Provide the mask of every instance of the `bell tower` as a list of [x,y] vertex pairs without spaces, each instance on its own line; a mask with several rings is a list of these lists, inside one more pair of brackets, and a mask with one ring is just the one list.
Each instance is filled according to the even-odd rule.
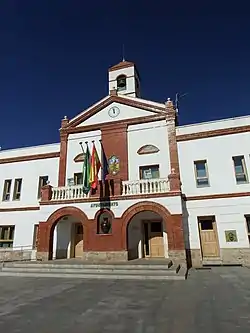
[[133,97],[140,97],[140,81],[139,74],[134,63],[132,62],[127,61],[123,60],[123,61],[109,68],[109,92],[115,89],[116,90],[118,95],[125,95]]

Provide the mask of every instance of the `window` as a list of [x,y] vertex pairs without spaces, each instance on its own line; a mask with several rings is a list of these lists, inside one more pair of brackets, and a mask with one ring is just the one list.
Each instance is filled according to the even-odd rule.
[[121,75],[117,77],[117,91],[121,91],[126,90],[126,85],[127,87],[126,81],[126,77],[125,75]]
[[250,243],[250,215],[246,215],[245,218],[246,219],[247,231],[249,243]]
[[14,233],[15,226],[0,226],[0,248],[9,248],[13,247]]
[[155,179],[160,178],[159,169],[159,165],[152,165],[150,166],[141,166],[139,167],[140,175],[140,179]]
[[236,183],[239,184],[247,183],[248,181],[248,179],[246,167],[244,156],[235,156],[234,158],[233,156],[234,169],[235,171]]
[[213,230],[214,228],[215,216],[203,216],[205,217],[200,216],[202,217],[197,217],[199,225],[200,225],[200,230],[203,231]]
[[75,173],[74,176],[74,184],[77,185],[82,185],[83,183],[83,173]]
[[48,178],[50,177],[46,176],[41,176],[39,177],[38,186],[38,199],[42,198],[41,197],[41,188],[47,184],[48,182]]
[[213,230],[213,223],[211,219],[210,220],[208,219],[200,219],[199,223],[200,221],[201,230]]
[[2,200],[4,201],[8,201],[10,200],[10,196],[11,188],[12,180],[10,179],[6,180],[5,179],[4,185],[3,196]]
[[207,161],[205,160],[201,161],[195,161],[194,163],[195,167],[195,171],[196,183],[197,187],[204,187],[209,186],[209,182],[207,165]]
[[35,250],[37,249],[38,237],[39,224],[35,224],[34,226],[33,239],[33,249]]
[[22,179],[15,179],[14,187],[13,200],[20,200],[21,194],[22,183]]

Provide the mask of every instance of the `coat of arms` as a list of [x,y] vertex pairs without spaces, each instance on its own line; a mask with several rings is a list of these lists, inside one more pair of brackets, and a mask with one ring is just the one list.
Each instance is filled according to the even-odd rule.
[[120,170],[120,163],[119,158],[113,155],[114,156],[112,156],[108,159],[109,169],[111,174],[114,175],[118,174]]

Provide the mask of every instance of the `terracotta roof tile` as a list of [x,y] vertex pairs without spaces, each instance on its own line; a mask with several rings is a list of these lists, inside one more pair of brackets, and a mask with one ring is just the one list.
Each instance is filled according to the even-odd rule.
[[126,61],[122,61],[117,64],[109,68],[109,71],[112,71],[120,69],[129,67],[134,66],[136,65],[132,62]]

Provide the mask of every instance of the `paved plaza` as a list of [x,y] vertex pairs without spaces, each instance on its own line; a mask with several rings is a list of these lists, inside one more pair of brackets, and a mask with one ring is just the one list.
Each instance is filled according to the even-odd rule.
[[77,332],[92,333],[99,333],[103,332],[116,333],[122,332],[131,333],[199,333],[230,333],[235,332],[250,333],[250,269],[238,267],[220,267],[209,270],[192,270],[186,281],[168,281],[164,282],[152,281],[139,281],[73,280],[50,278],[36,278],[0,277],[0,332],[47,333]]

